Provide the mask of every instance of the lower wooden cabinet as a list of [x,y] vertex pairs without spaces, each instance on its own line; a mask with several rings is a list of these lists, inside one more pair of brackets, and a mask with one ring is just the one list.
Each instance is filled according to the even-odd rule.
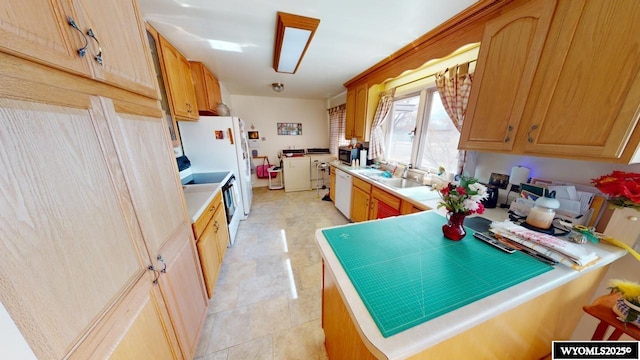
[[401,199],[381,189],[374,186],[371,192],[371,203],[369,215],[369,219],[378,219],[400,215],[400,211]]
[[351,211],[351,220],[354,222],[358,222],[365,221],[369,220],[370,194],[372,187],[372,185],[365,181],[361,180],[356,177],[352,177],[352,188]]
[[335,167],[330,167],[330,182],[329,195],[331,200],[335,203],[335,188],[336,180]]
[[185,222],[164,248],[163,257],[159,266],[156,270],[160,272],[158,280],[173,326],[181,347],[183,355],[186,359],[192,359],[194,355],[206,317],[208,305],[200,264],[189,224]]
[[229,243],[229,234],[226,221],[226,213],[222,201],[221,191],[218,191],[211,202],[206,208],[204,212],[193,225],[199,257],[205,281],[208,298],[212,297],[217,280],[220,268]]

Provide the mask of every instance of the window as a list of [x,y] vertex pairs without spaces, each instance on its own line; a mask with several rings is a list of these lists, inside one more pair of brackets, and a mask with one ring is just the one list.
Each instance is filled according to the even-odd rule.
[[386,156],[386,160],[390,161],[394,161],[407,164],[411,162],[412,147],[415,134],[420,96],[413,96],[394,100],[391,111],[391,122],[387,127],[387,145],[385,150]]
[[460,135],[445,111],[437,91],[434,87],[419,92],[407,95],[394,100],[390,114],[390,121],[387,127],[385,152],[387,161],[393,161],[401,163],[411,163],[417,168],[424,170],[435,170],[441,165],[448,171],[453,172],[457,171],[458,152],[457,147]]

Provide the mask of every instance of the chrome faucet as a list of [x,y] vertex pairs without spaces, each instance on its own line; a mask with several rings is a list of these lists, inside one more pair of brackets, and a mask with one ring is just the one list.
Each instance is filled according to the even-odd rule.
[[412,164],[409,163],[404,166],[404,169],[402,174],[402,178],[407,179],[409,169],[412,167]]

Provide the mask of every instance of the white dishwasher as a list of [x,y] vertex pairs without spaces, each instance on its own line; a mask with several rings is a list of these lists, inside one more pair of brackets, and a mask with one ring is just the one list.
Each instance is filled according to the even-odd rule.
[[348,219],[350,219],[351,200],[352,186],[352,176],[345,172],[338,169],[335,169],[336,174],[335,205],[338,210]]

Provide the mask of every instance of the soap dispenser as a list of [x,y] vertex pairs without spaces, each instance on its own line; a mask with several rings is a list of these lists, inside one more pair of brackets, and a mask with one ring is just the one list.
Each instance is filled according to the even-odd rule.
[[525,221],[527,224],[539,229],[545,230],[550,228],[555,215],[555,209],[559,209],[559,201],[555,198],[556,192],[552,190],[550,193],[546,193],[544,197],[539,197],[535,202],[534,207],[530,211]]

